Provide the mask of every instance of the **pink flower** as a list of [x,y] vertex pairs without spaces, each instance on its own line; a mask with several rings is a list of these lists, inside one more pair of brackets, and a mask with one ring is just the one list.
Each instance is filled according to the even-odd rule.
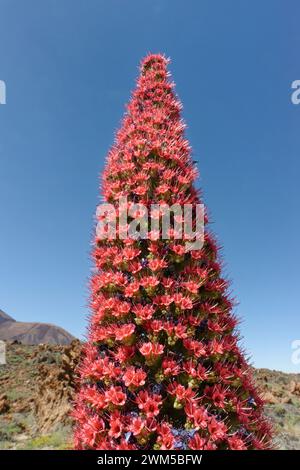
[[98,410],[100,410],[104,408],[106,403],[105,401],[105,397],[100,391],[99,392],[95,386],[93,386],[82,389],[81,393],[81,397],[88,403],[93,407]]
[[149,343],[144,343],[139,349],[140,353],[147,358],[150,357],[159,357],[164,351],[164,346],[160,344],[148,342]]
[[160,406],[162,403],[161,396],[156,394],[149,395],[147,391],[142,391],[137,395],[136,402],[140,410],[141,410],[145,413],[147,418],[153,418],[159,414],[160,410]]
[[199,285],[197,282],[193,281],[187,281],[183,283],[183,287],[184,287],[190,292],[194,294],[196,294],[198,293]]
[[137,281],[135,281],[129,284],[125,287],[125,291],[124,293],[126,297],[132,297],[136,294],[138,293],[140,285],[139,284]]
[[125,324],[115,329],[115,337],[117,341],[127,340],[131,337],[135,330],[135,325],[133,324]]
[[140,196],[141,196],[145,195],[148,189],[147,186],[140,185],[138,186],[134,189],[135,194],[139,195]]
[[182,299],[180,303],[180,306],[182,310],[188,310],[193,308],[193,303],[191,299],[186,297],[182,298]]
[[154,288],[159,284],[159,280],[154,276],[149,276],[142,278],[140,281],[140,283],[145,289],[150,288]]
[[164,277],[162,280],[162,282],[163,286],[167,289],[171,288],[174,284],[174,280],[169,277]]
[[167,307],[172,303],[173,303],[174,300],[172,296],[170,295],[164,295],[162,296],[161,296],[159,300],[160,304],[166,307]]
[[141,252],[142,251],[136,248],[129,247],[125,247],[122,252],[122,254],[125,260],[128,261],[135,259]]
[[185,253],[185,247],[184,245],[176,244],[172,244],[174,245],[170,245],[170,249],[177,255],[179,256],[183,256]]
[[150,269],[155,272],[166,267],[167,267],[167,262],[162,259],[151,259],[148,264]]
[[206,356],[206,354],[207,354],[205,345],[199,341],[190,339],[184,339],[183,344],[186,349],[191,352],[197,357]]
[[82,436],[83,442],[86,446],[90,447],[94,447],[98,438],[99,438],[101,433],[105,432],[105,425],[104,421],[100,418],[98,416],[94,415],[94,416],[89,417],[85,423],[83,424],[81,436]]
[[198,433],[196,433],[193,438],[189,440],[188,445],[191,450],[203,450],[206,443],[206,439],[202,438]]
[[171,395],[175,397],[177,401],[182,403],[191,400],[195,399],[195,393],[190,387],[186,387],[186,389],[183,385],[176,383],[178,382],[172,382],[172,383],[168,385],[167,390]]
[[120,346],[119,346],[114,354],[115,359],[121,363],[125,363],[133,357],[135,353],[135,346],[122,345]]
[[227,431],[227,427],[222,421],[218,421],[213,417],[209,420],[208,426],[208,430],[210,434],[210,440],[215,441],[223,439],[226,435]]
[[166,184],[162,184],[156,188],[156,194],[164,194],[170,189],[169,185]]
[[178,375],[180,371],[180,367],[177,362],[173,359],[166,357],[167,358],[163,359],[162,366],[162,370],[164,375],[167,376],[174,376]]
[[247,447],[242,439],[234,435],[234,436],[229,437],[228,440],[229,448],[232,450],[247,450]]
[[209,347],[210,349],[210,353],[214,355],[222,355],[224,352],[224,348],[223,343],[219,341],[214,338],[210,343]]
[[110,389],[105,392],[105,401],[108,405],[112,404],[116,406],[122,406],[125,404],[126,400],[126,395],[127,394],[123,393],[121,386],[111,386]]
[[145,422],[140,417],[136,417],[135,419],[134,417],[128,428],[129,431],[135,436],[139,435],[143,430],[145,426]]
[[108,434],[111,437],[116,439],[120,437],[124,428],[124,424],[123,424],[121,419],[121,415],[118,411],[114,411],[111,415],[109,420],[110,428]]
[[128,264],[128,271],[132,273],[133,274],[137,274],[140,270],[141,272],[142,267],[141,263],[135,259]]
[[115,305],[115,309],[112,313],[113,316],[117,317],[121,317],[125,316],[129,313],[131,306],[129,302],[123,301],[117,301]]
[[144,385],[145,384],[146,374],[142,369],[136,369],[132,366],[133,367],[128,367],[123,376],[124,384],[125,382],[126,387],[134,386],[135,387],[139,387]]
[[145,305],[143,306],[139,304],[140,305],[136,305],[132,310],[136,315],[139,318],[143,320],[147,320],[151,319],[155,310],[154,309],[152,305]]

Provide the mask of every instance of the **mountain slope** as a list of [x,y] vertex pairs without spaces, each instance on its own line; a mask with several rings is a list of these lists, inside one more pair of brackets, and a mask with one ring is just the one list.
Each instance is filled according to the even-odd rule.
[[62,328],[52,324],[33,322],[20,322],[15,320],[0,309],[0,340],[9,341],[19,341],[24,344],[31,345],[36,345],[41,343],[65,345],[69,344],[74,338],[72,335]]
[[15,322],[15,320],[3,311],[0,308],[0,324],[2,324],[2,323],[7,321],[14,322]]

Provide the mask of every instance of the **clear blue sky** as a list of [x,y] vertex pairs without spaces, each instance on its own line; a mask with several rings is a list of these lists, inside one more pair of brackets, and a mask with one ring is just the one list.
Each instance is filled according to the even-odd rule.
[[57,323],[76,335],[83,335],[86,325],[87,283],[90,267],[89,255],[94,213],[98,199],[98,176],[134,84],[140,59],[148,52],[163,52],[172,58],[171,70],[182,102],[190,140],[201,174],[200,182],[214,222],[213,229],[224,248],[227,275],[233,280],[232,289],[240,304],[236,311],[243,319],[241,326],[245,346],[256,365],[279,369],[300,371],[300,367],[291,363],[291,340],[300,339],[299,300],[299,241],[300,237],[299,204],[300,105],[291,104],[291,81],[300,79],[299,42],[299,1],[268,0],[121,1],[113,0],[0,0],[0,80],[6,80],[8,104],[0,106],[0,308],[20,320]]

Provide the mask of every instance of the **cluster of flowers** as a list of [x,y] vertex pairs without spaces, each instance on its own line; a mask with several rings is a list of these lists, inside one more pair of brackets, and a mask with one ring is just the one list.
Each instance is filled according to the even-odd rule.
[[[236,319],[232,313],[233,303],[227,293],[227,282],[222,278],[216,242],[207,230],[202,250],[184,251],[184,240],[164,240],[159,237],[140,240],[129,239],[101,240],[96,237],[93,252],[96,270],[91,279],[91,316],[89,337],[80,367],[80,386],[74,411],[76,420],[75,445],[76,449],[235,449],[265,449],[270,447],[270,428],[263,416],[263,404],[252,382],[251,373],[238,345],[238,337],[235,331]],[[150,203],[185,204],[199,204],[199,195],[193,185],[197,173],[191,161],[189,144],[184,137],[184,125],[180,118],[181,106],[173,91],[173,84],[169,81],[165,57],[151,55],[142,62],[139,80],[114,146],[110,152],[103,177],[102,192],[106,201],[114,203],[122,196],[127,196],[128,206],[139,201],[147,207]]]

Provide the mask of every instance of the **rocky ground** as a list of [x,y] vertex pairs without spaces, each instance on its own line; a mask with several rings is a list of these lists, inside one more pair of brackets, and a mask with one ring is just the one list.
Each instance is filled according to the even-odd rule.
[[68,346],[46,345],[30,346],[18,344],[7,344],[7,365],[0,365],[0,449],[67,449],[72,447],[71,421],[69,414],[74,392],[74,370],[78,362],[81,347],[80,342],[75,340]]
[[[0,449],[68,449],[72,447],[71,432],[72,425],[69,413],[74,393],[74,369],[78,361],[80,353],[80,341],[74,341],[68,346],[58,346],[46,345],[30,346],[18,344],[7,344],[7,365],[0,365]],[[300,374],[287,374],[266,369],[257,369],[255,373],[257,381],[264,394],[267,403],[266,412],[275,425],[276,433],[276,441],[278,449],[300,449]]]

